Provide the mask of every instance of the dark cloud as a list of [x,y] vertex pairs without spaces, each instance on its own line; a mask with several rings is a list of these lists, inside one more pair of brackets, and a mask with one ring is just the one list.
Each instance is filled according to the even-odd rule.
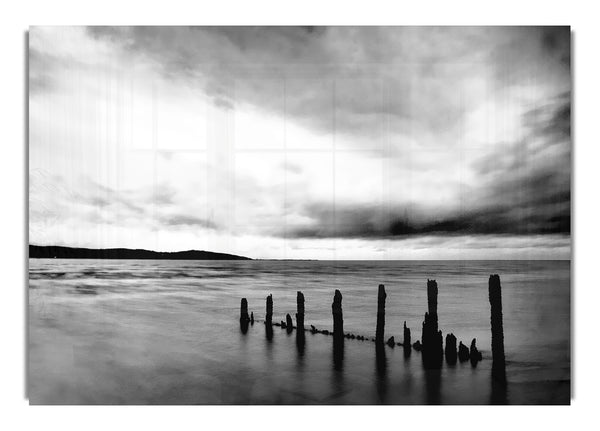
[[518,225],[516,229],[528,233],[570,233],[571,181],[571,110],[570,93],[565,93],[526,113],[525,117],[528,130],[523,139],[507,150],[494,152],[476,165],[483,190],[477,197],[484,202],[497,202],[501,207],[506,220]]
[[[61,84],[61,80],[65,75],[72,74],[74,70],[81,69],[86,69],[93,74],[92,65],[86,63],[87,59],[83,56],[81,51],[76,51],[72,49],[66,51],[61,51],[56,47],[57,41],[49,38],[45,28],[39,27],[32,27],[29,32],[28,37],[28,55],[29,95],[34,96],[41,94],[45,94],[59,90]],[[62,84],[64,87],[64,78]]]
[[233,109],[235,105],[229,100],[216,96],[213,101],[215,105],[216,106],[225,109]]
[[531,133],[546,138],[550,144],[559,143],[570,143],[571,133],[571,92],[567,91],[552,98],[536,107],[525,114],[525,124]]
[[286,235],[293,237],[320,238],[333,237],[365,238],[376,237],[402,237],[435,234],[503,234],[526,235],[551,234],[571,234],[571,185],[570,94],[563,94],[540,107],[536,107],[525,114],[529,130],[522,140],[479,160],[475,166],[481,182],[469,190],[469,197],[458,209],[450,210],[426,207],[422,203],[403,207],[396,205],[389,207],[361,205],[354,206],[323,203],[314,203],[303,207],[300,214],[314,221],[306,226],[286,226]]
[[72,218],[78,221],[116,225],[151,225],[157,228],[170,228],[183,226],[200,227],[208,229],[218,229],[217,225],[212,221],[191,215],[175,205],[176,190],[166,184],[161,184],[151,187],[127,190],[118,190],[83,177],[79,183],[82,189],[70,189],[63,178],[59,176],[50,176],[41,170],[34,170],[30,177],[30,202],[32,206],[31,217],[33,221],[45,223],[56,223],[58,220]]
[[167,226],[193,226],[211,229],[217,229],[216,224],[209,220],[198,217],[182,214],[174,214],[172,215],[164,215],[160,216],[159,220],[162,225]]
[[50,91],[54,88],[55,84],[54,78],[58,72],[60,61],[57,57],[47,53],[41,52],[29,46],[28,53],[28,57],[29,79],[28,84],[30,94],[34,95],[43,92]]
[[[380,208],[357,206],[331,209],[331,205],[313,205],[306,209],[306,215],[315,221],[308,226],[286,226],[285,236],[296,238],[383,238],[419,236],[435,234],[443,235],[490,234],[530,235],[539,234],[570,234],[570,224],[569,207],[555,206],[554,202],[549,206],[532,202],[529,206],[513,207],[507,204],[492,205],[479,210],[445,214],[436,217],[434,211],[421,220],[412,215],[408,218],[393,218],[389,220],[382,216]],[[556,196],[564,202],[569,196]],[[401,208],[394,213],[405,213]]]
[[435,135],[435,145],[451,145],[460,128],[467,104],[479,97],[470,84],[474,77],[494,77],[491,87],[518,85],[527,80],[553,80],[559,92],[570,86],[570,69],[555,66],[564,63],[570,52],[569,27],[205,27],[91,27],[88,32],[95,37],[112,41],[126,51],[127,55],[152,61],[170,78],[200,83],[218,106],[230,108],[237,103],[247,103],[283,116],[304,126],[324,132],[366,137],[385,133]]
[[105,198],[97,196],[95,196],[88,199],[88,203],[93,206],[96,207],[105,207],[110,205],[111,201]]
[[[81,201],[93,205],[100,210],[103,222],[114,224],[121,223],[125,217],[136,223],[151,223],[158,227],[166,228],[183,226],[200,227],[210,229],[218,229],[217,225],[213,221],[187,214],[181,209],[169,209],[177,206],[175,189],[167,184],[162,183],[146,188],[121,191],[92,182],[93,186],[89,188],[86,194],[78,195]],[[114,211],[108,211],[110,206],[114,206]]]
[[76,202],[86,204],[101,209],[111,206],[115,206],[115,214],[122,216],[127,215],[133,217],[140,217],[147,212],[133,193],[119,190],[98,183],[88,179],[82,179],[82,183],[87,185],[85,191],[75,192]]
[[562,26],[556,27],[550,26],[541,28],[542,35],[541,40],[543,46],[547,53],[552,56],[556,56],[565,67],[570,67],[570,60],[571,62],[570,51],[571,38],[570,35],[570,27],[566,26]]
[[146,199],[149,204],[166,205],[170,205],[175,202],[176,190],[172,187],[166,184],[162,183],[157,185],[153,187],[150,194]]

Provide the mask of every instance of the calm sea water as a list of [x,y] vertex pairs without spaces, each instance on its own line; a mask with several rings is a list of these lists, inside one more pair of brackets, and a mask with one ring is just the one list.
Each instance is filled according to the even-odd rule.
[[[495,401],[517,404],[564,404],[570,401],[570,261],[146,261],[33,259],[29,260],[29,358],[28,395],[32,404],[419,404],[485,404]],[[286,312],[295,317],[296,291],[301,290],[306,297],[306,324],[332,330],[331,304],[335,288],[343,293],[344,330],[373,337],[376,323],[377,285],[386,285],[386,334],[401,342],[403,321],[412,329],[413,341],[420,338],[423,315],[427,308],[426,279],[436,279],[439,287],[438,308],[440,330],[453,333],[467,345],[475,337],[484,359],[475,368],[466,363],[426,372],[416,350],[407,358],[401,348],[388,348],[376,355],[374,342],[345,340],[342,360],[334,364],[332,337],[307,333],[304,347],[297,346],[295,335],[275,327],[272,339],[268,341],[263,323],[255,323],[244,335],[239,329],[240,298],[246,297],[256,318],[264,319],[266,295],[274,294],[274,321],[285,320]],[[491,386],[490,316],[487,283],[489,274],[499,273],[502,285],[508,389],[499,394]]]

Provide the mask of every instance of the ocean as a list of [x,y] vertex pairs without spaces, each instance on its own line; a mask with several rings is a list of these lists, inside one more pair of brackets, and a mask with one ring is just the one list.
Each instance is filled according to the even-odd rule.
[[[570,261],[203,261],[29,259],[27,396],[32,404],[548,404],[569,404],[571,388],[571,302]],[[402,342],[404,321],[411,330],[413,342],[421,338],[421,326],[427,306],[427,279],[437,280],[439,327],[444,337],[451,332],[468,347],[474,337],[484,359],[474,367],[468,362],[442,366],[441,370],[424,370],[420,352],[413,349],[408,357],[400,346],[377,351],[374,342],[345,339],[341,356],[333,354],[333,337],[306,332],[304,344],[296,343],[296,334],[274,326],[272,337],[267,337],[264,322],[256,321],[244,334],[239,323],[241,298],[246,298],[256,320],[264,320],[266,295],[273,294],[274,322],[284,321],[287,312],[295,319],[297,290],[305,295],[305,326],[332,330],[331,305],[335,288],[343,294],[344,331],[373,338],[375,334],[378,284],[384,284],[387,292],[385,335]],[[488,275],[501,275],[507,384],[500,392],[492,383],[490,313]]]

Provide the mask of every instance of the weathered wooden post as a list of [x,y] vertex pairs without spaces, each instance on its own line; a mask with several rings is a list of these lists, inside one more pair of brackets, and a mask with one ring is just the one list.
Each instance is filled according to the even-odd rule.
[[269,294],[266,299],[266,311],[265,324],[268,326],[272,326],[273,303],[273,302],[271,293]]
[[469,354],[470,356],[469,348],[467,348],[460,340],[458,348],[458,358],[460,362],[463,362],[469,360]]
[[411,346],[411,334],[410,330],[407,326],[405,321],[404,320],[403,333],[403,347],[406,348],[410,348]]
[[272,296],[273,295],[269,294],[266,299],[266,312],[265,319],[266,335],[267,341],[271,341],[273,337],[272,317],[273,311],[273,303]]
[[376,343],[376,372],[379,377],[383,377],[386,375],[387,367],[387,360],[386,355],[385,348],[384,344]]
[[451,365],[456,364],[457,360],[457,346],[456,344],[457,340],[455,336],[451,333],[446,335],[445,352],[446,362]]
[[436,280],[429,280],[428,278],[427,285],[428,311],[430,315],[435,316],[436,324],[437,326],[437,302],[438,288]]
[[481,352],[479,352],[476,346],[476,340],[474,337],[473,339],[470,346],[469,356],[472,366],[476,366],[478,361],[482,361],[482,356]]
[[345,350],[344,341],[344,337],[338,338],[337,339],[334,335],[333,340],[333,360],[334,370],[339,371],[343,370],[344,354],[344,348]]
[[425,314],[425,319],[423,323],[422,334],[423,361],[426,368],[440,368],[442,363],[443,353],[443,344],[442,333],[438,329],[437,301],[438,289],[437,284],[435,280],[427,280],[427,287],[428,311]]
[[376,330],[376,344],[384,344],[385,313],[385,308],[386,294],[384,285],[380,284],[378,287],[377,317]]
[[253,312],[251,312],[250,317],[250,322],[252,326],[254,323],[254,317]]
[[492,343],[492,378],[501,382],[506,382],[505,360],[502,305],[501,288],[499,275],[495,274],[489,276],[489,300],[491,307],[491,321]]
[[304,331],[304,301],[305,303],[304,295],[299,290],[297,293],[297,304],[296,323],[298,334],[302,333],[303,335]]
[[248,305],[246,297],[241,299],[240,316],[240,326],[242,333],[246,333],[248,329],[250,318],[248,314]]
[[293,330],[293,323],[292,318],[289,313],[287,314],[286,315],[286,329],[287,333],[291,333]]
[[332,306],[333,322],[333,333],[334,339],[344,339],[343,323],[342,302],[342,296],[339,290],[336,289],[334,295]]
[[296,324],[297,328],[296,335],[296,342],[299,354],[302,356],[304,355],[305,339],[304,316],[304,295],[299,290],[297,293],[297,303]]
[[241,321],[249,321],[250,319],[249,315],[248,314],[248,303],[246,298],[242,298],[241,301],[240,320]]
[[388,340],[386,344],[390,347],[394,348],[396,344],[394,336],[391,336]]
[[342,301],[342,296],[339,290],[336,289],[334,295],[332,306],[333,322],[333,347],[334,369],[338,371],[342,369],[343,365],[344,351],[344,337],[343,324]]
[[402,342],[404,352],[404,356],[406,357],[410,356],[412,350],[411,341],[411,334],[410,330],[406,325],[406,321],[404,321],[403,330],[403,344]]

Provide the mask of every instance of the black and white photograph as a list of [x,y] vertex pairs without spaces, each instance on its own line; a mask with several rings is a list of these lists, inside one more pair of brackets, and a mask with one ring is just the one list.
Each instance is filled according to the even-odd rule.
[[571,191],[572,183],[571,94],[571,28],[565,26],[31,26],[28,32],[28,397],[31,404],[403,405],[571,404]]
[[24,0],[6,5],[0,17],[1,216],[0,391],[2,429],[46,431],[169,430],[385,431],[524,430],[560,431],[598,429],[599,366],[598,281],[600,138],[597,115],[600,96],[600,29],[593,4],[558,0],[448,1],[357,0],[249,1]]

